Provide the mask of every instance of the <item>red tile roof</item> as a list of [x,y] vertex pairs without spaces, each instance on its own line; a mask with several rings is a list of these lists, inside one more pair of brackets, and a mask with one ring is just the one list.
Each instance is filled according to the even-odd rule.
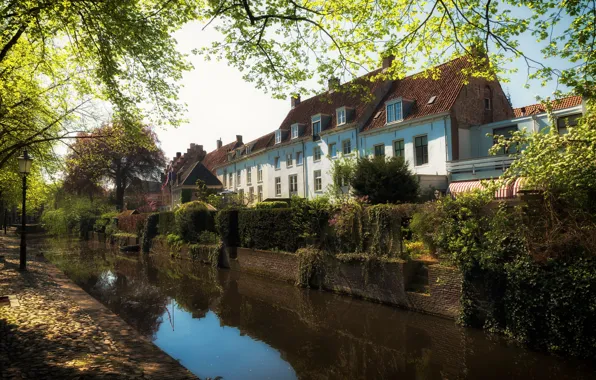
[[227,153],[232,150],[238,147],[243,145],[235,141],[232,142],[222,146],[222,147],[214,150],[208,153],[205,157],[202,162],[204,166],[208,169],[213,172],[215,167],[224,163],[227,161]]
[[[462,70],[471,66],[467,58],[461,57],[438,66],[439,72],[439,79],[434,79],[431,77],[426,78],[419,73],[394,81],[384,98],[380,103],[370,119],[366,124],[363,131],[368,131],[386,126],[385,106],[385,102],[401,97],[405,99],[414,101],[414,103],[404,120],[408,120],[449,111],[453,105],[463,85],[464,77]],[[429,100],[432,96],[436,96],[435,101],[431,104],[427,104]]]
[[[582,104],[582,96],[570,96],[552,102],[553,110],[559,110],[574,107]],[[514,109],[514,113],[515,117],[520,117],[534,115],[547,112],[543,104],[533,104],[530,105]]]

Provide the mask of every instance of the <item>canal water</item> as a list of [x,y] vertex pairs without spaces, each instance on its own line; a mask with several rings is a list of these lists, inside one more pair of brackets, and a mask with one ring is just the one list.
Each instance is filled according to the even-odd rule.
[[121,254],[108,249],[81,243],[54,242],[45,248],[45,256],[59,267],[75,282],[200,378],[247,379],[387,379],[419,380],[436,379],[595,379],[593,364],[536,353],[487,335],[478,330],[459,327],[453,321],[319,291],[303,289],[251,275],[228,270],[218,270],[192,261],[171,259],[168,255]]

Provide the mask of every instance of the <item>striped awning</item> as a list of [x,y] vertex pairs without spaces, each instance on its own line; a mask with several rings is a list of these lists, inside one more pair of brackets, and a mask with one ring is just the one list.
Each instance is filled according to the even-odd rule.
[[[447,193],[456,196],[461,193],[472,191],[476,189],[482,189],[483,186],[480,180],[475,180],[471,181],[466,181],[452,182],[448,188]],[[516,180],[507,185],[505,185],[498,189],[495,193],[495,199],[508,199],[515,198],[521,188],[523,182],[523,178],[517,178]]]

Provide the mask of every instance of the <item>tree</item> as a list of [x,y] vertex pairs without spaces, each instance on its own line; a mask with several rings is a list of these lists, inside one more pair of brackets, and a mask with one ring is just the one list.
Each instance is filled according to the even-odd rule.
[[55,141],[86,137],[78,134],[97,124],[92,105],[95,100],[104,100],[110,103],[119,120],[126,126],[132,128],[138,126],[134,121],[143,119],[178,124],[182,108],[177,99],[177,82],[184,71],[192,68],[183,55],[177,51],[171,33],[198,16],[197,10],[201,3],[183,0],[60,0],[0,0],[0,169],[26,147],[38,156],[49,153]]
[[358,158],[351,184],[355,196],[362,197],[367,197],[372,204],[391,203],[412,202],[417,199],[419,190],[419,185],[416,178],[409,168],[407,163],[400,157],[393,157],[387,158],[383,156],[372,157],[374,158],[364,157]]
[[[430,68],[450,57],[465,55],[471,56],[475,64],[472,69],[466,69],[463,75],[491,77],[506,73],[503,64],[512,59],[525,60],[530,77],[545,80],[557,79],[583,95],[593,97],[596,91],[596,53],[594,41],[596,37],[596,3],[586,0],[555,2],[548,0],[505,0],[500,2],[488,0],[432,0],[428,2],[402,1],[296,1],[280,2],[273,0],[247,1],[222,0],[210,3],[199,11],[202,18],[215,20],[216,29],[223,34],[223,39],[197,51],[207,57],[224,58],[245,73],[244,78],[280,97],[293,90],[303,93],[308,90],[299,86],[315,76],[321,84],[331,77],[355,77],[364,70],[369,71],[378,66],[377,56],[396,56],[391,69],[378,75],[396,78],[421,67]],[[542,57],[530,57],[518,40],[524,35],[530,35],[542,49]],[[563,70],[543,64],[543,58],[560,57],[575,63],[573,67]]]
[[342,155],[339,159],[331,159],[331,168],[329,172],[331,176],[332,180],[331,184],[327,187],[327,194],[331,200],[337,203],[341,203],[349,199],[350,192],[349,187],[352,180],[353,179],[357,161],[354,157]]
[[90,187],[106,182],[112,183],[116,190],[116,205],[119,210],[123,209],[125,188],[135,178],[159,180],[165,166],[165,156],[158,146],[159,142],[154,132],[148,127],[139,127],[140,133],[135,133],[119,124],[102,125],[102,127],[86,135],[93,138],[79,139],[74,143],[67,157],[65,183],[85,183]]

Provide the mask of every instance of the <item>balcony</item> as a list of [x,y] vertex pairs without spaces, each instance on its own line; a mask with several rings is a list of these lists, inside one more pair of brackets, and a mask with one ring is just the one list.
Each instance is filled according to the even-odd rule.
[[447,161],[447,170],[451,177],[451,181],[461,181],[483,179],[496,178],[502,175],[505,170],[509,167],[514,160],[513,158],[503,155],[496,156],[491,156],[452,161]]

